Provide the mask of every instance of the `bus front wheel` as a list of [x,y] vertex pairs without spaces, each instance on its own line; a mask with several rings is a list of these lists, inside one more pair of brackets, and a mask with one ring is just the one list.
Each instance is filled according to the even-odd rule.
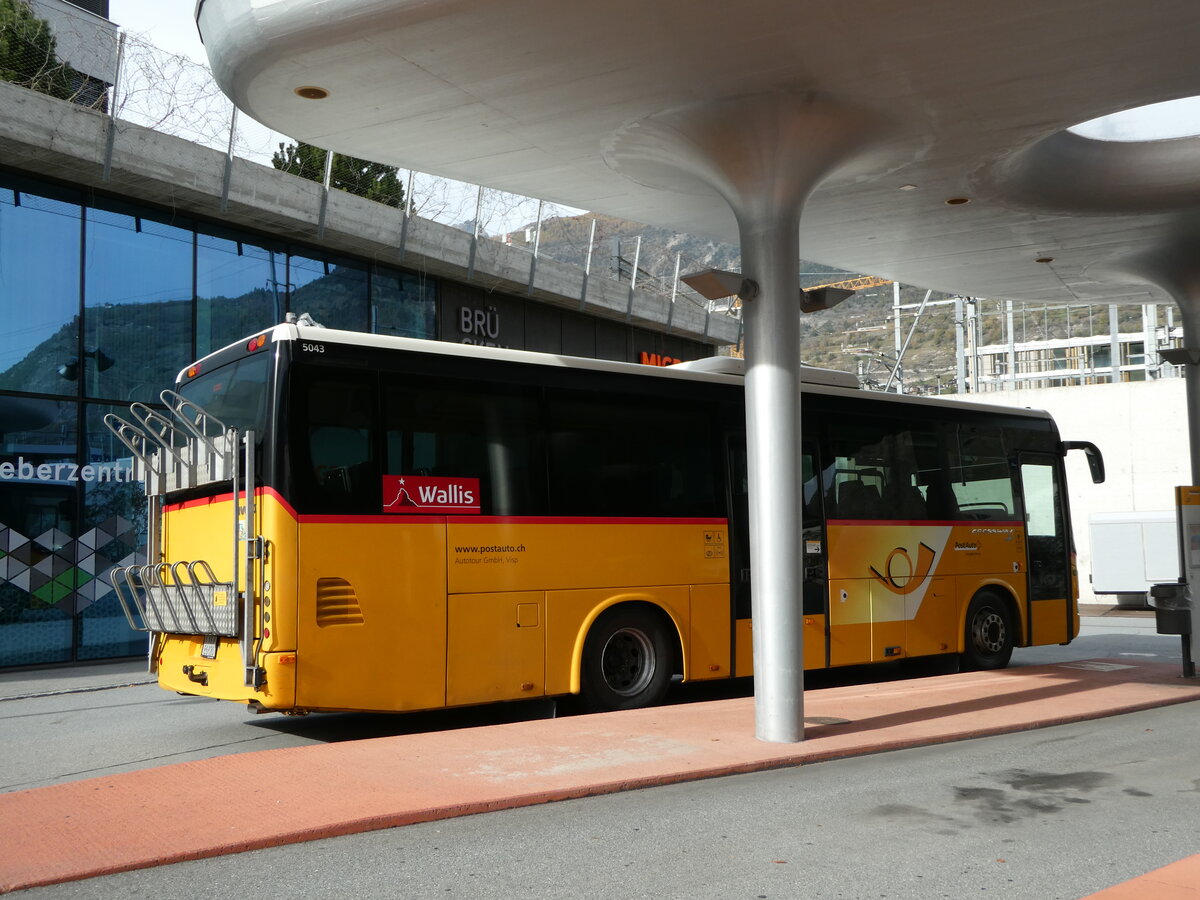
[[1014,634],[1010,607],[1002,598],[992,592],[985,592],[976,596],[971,602],[966,617],[965,650],[962,656],[962,668],[969,670],[984,670],[1004,668],[1009,662],[1014,646]]
[[594,711],[611,711],[651,706],[662,700],[670,683],[672,653],[661,618],[644,607],[615,607],[599,617],[590,630],[585,642],[582,663],[582,689],[587,706]]

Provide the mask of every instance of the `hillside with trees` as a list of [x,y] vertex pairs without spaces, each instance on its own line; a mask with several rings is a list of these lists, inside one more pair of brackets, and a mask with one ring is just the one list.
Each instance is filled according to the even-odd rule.
[[[607,216],[590,214],[544,221],[539,244],[540,255],[582,266],[586,259],[592,219],[597,223],[591,271],[628,281],[637,254],[638,288],[670,294],[678,254],[682,273],[710,267],[735,271],[741,270],[740,252],[736,246]],[[857,372],[861,369],[869,382],[885,383],[895,354],[895,335],[892,315],[893,286],[889,284],[860,291],[832,310],[802,316],[802,352],[806,364]],[[905,356],[906,386],[911,390],[954,391],[955,341],[952,305],[928,308]],[[853,273],[801,260],[801,284],[806,288],[845,280],[865,273]],[[534,238],[532,224],[507,236],[513,246],[530,246]],[[917,287],[901,286],[901,303],[919,303],[926,293]],[[912,309],[901,318],[904,335],[912,325]],[[931,300],[944,299],[949,295],[934,293]]]

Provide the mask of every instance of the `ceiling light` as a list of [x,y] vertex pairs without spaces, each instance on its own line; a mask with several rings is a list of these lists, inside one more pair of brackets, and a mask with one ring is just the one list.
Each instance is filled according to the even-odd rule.
[[294,93],[304,99],[317,100],[324,99],[329,96],[329,91],[323,88],[315,86],[301,86],[294,89]]

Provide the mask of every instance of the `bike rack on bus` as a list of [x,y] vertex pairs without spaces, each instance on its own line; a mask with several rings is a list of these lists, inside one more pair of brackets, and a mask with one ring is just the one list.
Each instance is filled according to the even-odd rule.
[[[172,419],[142,403],[131,404],[130,411],[136,424],[111,413],[104,415],[104,424],[134,454],[134,477],[145,484],[147,499],[147,564],[113,568],[108,575],[130,626],[141,632],[203,635],[214,655],[219,637],[239,637],[246,686],[259,687],[264,683],[264,671],[256,665],[256,641],[261,641],[263,622],[255,616],[257,579],[261,576],[262,542],[256,527],[255,481],[255,434],[251,429],[241,434],[177,392],[166,390],[159,395]],[[165,495],[171,492],[229,481],[233,502],[232,576],[227,582],[218,580],[208,560],[170,561],[163,558],[161,524]],[[245,590],[238,592],[238,582],[244,582]],[[245,488],[244,508],[241,507],[243,484]]]

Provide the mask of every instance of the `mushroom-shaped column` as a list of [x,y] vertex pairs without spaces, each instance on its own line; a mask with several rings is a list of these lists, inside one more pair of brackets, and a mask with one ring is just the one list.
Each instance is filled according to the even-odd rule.
[[1175,298],[1180,309],[1183,328],[1185,357],[1184,370],[1186,390],[1191,478],[1193,485],[1200,484],[1200,269],[1196,269],[1187,283],[1189,289],[1184,293],[1176,294]]
[[744,277],[754,283],[744,303],[747,425],[756,728],[756,737],[764,741],[789,742],[803,740],[802,482],[801,447],[799,229],[801,210],[808,196],[827,175],[867,142],[874,131],[870,116],[809,95],[789,92],[706,104],[665,113],[632,124],[618,134],[606,157],[611,167],[640,183],[687,193],[716,191],[727,201],[738,221]]
[[[1185,216],[1177,222],[1177,237],[1167,244],[1129,260],[1122,260],[1117,268],[1137,275],[1165,290],[1176,302],[1180,310],[1183,328],[1184,346],[1179,350],[1159,352],[1167,360],[1184,366],[1191,475],[1191,485],[1200,485],[1200,223]],[[1194,673],[1187,665],[1199,662],[1197,655],[1200,645],[1195,639],[1200,633],[1200,604],[1193,601],[1191,612],[1191,634],[1182,635],[1185,669],[1185,675]],[[1185,575],[1188,566],[1184,560]]]
[[1192,485],[1200,484],[1200,219],[1182,216],[1176,223],[1175,237],[1152,250],[1116,261],[1112,268],[1120,272],[1134,275],[1161,288],[1174,299],[1180,310],[1184,340],[1183,352],[1169,361],[1183,364],[1186,389],[1190,460]]

